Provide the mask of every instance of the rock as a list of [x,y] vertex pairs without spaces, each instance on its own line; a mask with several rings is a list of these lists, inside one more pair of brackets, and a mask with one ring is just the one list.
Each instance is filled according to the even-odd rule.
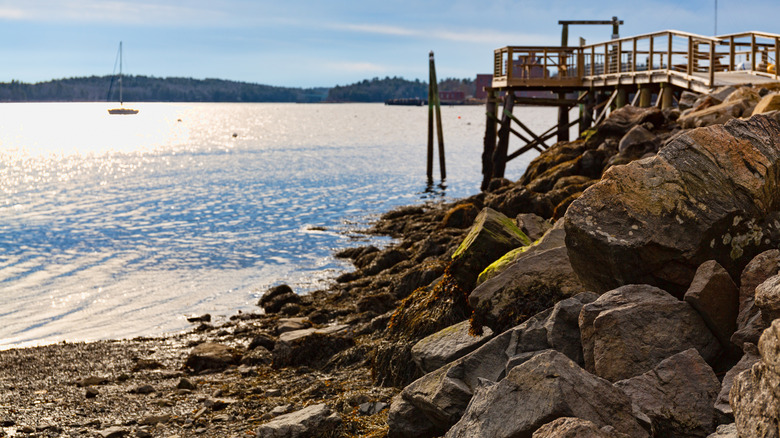
[[257,305],[261,307],[265,310],[265,312],[270,314],[279,312],[286,303],[300,303],[300,297],[293,292],[292,288],[285,284],[281,285],[277,286],[270,289],[262,296]]
[[471,229],[452,257],[452,262],[450,266],[450,271],[464,290],[470,290],[473,286],[479,273],[490,264],[511,250],[521,246],[526,246],[531,244],[530,240],[515,224],[513,220],[496,211],[486,207],[478,215]]
[[401,262],[409,258],[408,254],[404,251],[396,248],[390,248],[390,249],[380,252],[369,265],[362,269],[363,275],[374,275],[392,267]]
[[740,437],[780,437],[780,429],[778,429],[778,418],[780,418],[780,395],[776,392],[780,384],[780,320],[776,320],[761,335],[758,347],[761,359],[753,365],[750,369],[742,372],[735,378],[730,393],[730,404],[733,410],[737,430]]
[[538,429],[533,433],[532,438],[628,438],[628,435],[622,434],[615,431],[613,427],[607,426],[600,428],[597,425],[590,421],[574,417],[561,417],[551,422],[546,424]]
[[500,332],[521,322],[533,315],[552,306],[559,301],[583,291],[584,289],[569,262],[568,252],[565,247],[559,247],[521,257],[494,277],[489,279],[473,290],[469,296],[469,303],[474,310],[472,323],[475,330],[479,330],[484,324],[496,332]]
[[668,436],[705,437],[714,431],[716,426],[714,404],[720,389],[720,383],[713,371],[696,350],[692,348],[663,360],[652,370],[635,377],[617,382],[615,386],[623,390],[644,414],[648,415],[652,421],[654,434],[658,436]]
[[192,350],[185,363],[185,366],[191,369],[196,373],[208,370],[222,370],[231,365],[238,364],[242,356],[226,345],[211,342],[207,342],[198,345]]
[[136,372],[144,370],[153,370],[165,368],[163,364],[156,360],[152,359],[139,358],[135,360],[135,364],[132,369],[133,372]]
[[306,329],[312,326],[311,322],[304,318],[284,318],[278,320],[277,324],[274,329],[274,332],[280,335],[284,333]]
[[656,136],[654,135],[642,125],[637,125],[630,129],[621,139],[619,143],[618,150],[621,156],[633,158],[639,158],[649,151],[655,151],[657,148],[656,141]]
[[462,418],[446,434],[447,438],[484,436],[497,438],[505,437],[529,436],[537,429],[554,419],[561,417],[575,417],[591,421],[600,427],[611,425],[618,431],[633,437],[644,437],[649,436],[632,415],[631,401],[626,394],[609,383],[588,373],[564,355],[555,351],[547,351],[512,369],[504,379],[497,383],[487,382],[479,387]]
[[98,434],[103,438],[121,438],[126,436],[130,434],[130,430],[119,426],[115,426],[99,431]]
[[780,94],[776,93],[766,95],[761,99],[753,110],[752,115],[762,114],[778,110],[780,110]]
[[737,320],[737,331],[732,337],[731,341],[736,345],[740,346],[747,342],[757,344],[761,334],[767,326],[764,322],[759,308],[755,304],[755,292],[757,287],[769,278],[780,272],[780,250],[772,249],[758,255],[750,261],[741,273],[740,280],[739,314]]
[[143,426],[146,425],[155,425],[163,423],[167,423],[172,419],[171,415],[166,414],[162,415],[153,415],[147,416],[143,418],[138,423]]
[[681,94],[678,105],[679,109],[683,111],[689,108],[692,108],[696,100],[699,96],[698,94],[688,91],[683,91]]
[[712,125],[723,124],[732,119],[741,117],[747,111],[752,109],[753,106],[750,99],[745,99],[718,104],[681,116],[678,121],[682,127],[688,129],[708,126]]
[[[406,418],[404,413],[418,416],[421,412],[430,424],[426,428],[443,433],[460,419],[481,379],[497,382],[506,375],[509,364],[519,364],[518,356],[526,360],[540,351],[555,348],[564,352],[576,361],[582,359],[582,350],[577,322],[577,318],[584,303],[592,302],[598,297],[592,293],[584,293],[557,303],[555,307],[539,313],[518,326],[495,337],[474,351],[424,376],[405,387],[401,394],[405,403],[409,403],[415,408],[391,409],[390,433],[397,428],[406,430],[408,424],[421,424],[421,418]],[[400,422],[395,426],[394,421]]]
[[147,385],[142,385],[131,388],[128,392],[132,394],[140,394],[144,395],[149,394],[155,392],[155,388],[153,386],[146,384]]
[[715,433],[711,434],[706,438],[739,438],[737,431],[736,424],[731,422],[730,424],[726,424],[718,426]]
[[412,348],[411,352],[414,360],[423,373],[429,373],[473,351],[492,338],[493,332],[488,328],[480,337],[469,334],[470,325],[469,321],[464,321],[419,340]]
[[324,436],[329,433],[341,423],[341,419],[339,415],[331,410],[326,404],[318,404],[309,406],[301,410],[280,416],[269,422],[258,427],[257,432],[257,436],[267,438],[303,438],[317,436]]
[[735,120],[723,125],[688,131],[675,137],[653,158],[610,168],[599,183],[592,186],[570,205],[565,217],[566,242],[572,267],[587,288],[601,293],[626,284],[648,284],[658,286],[681,298],[692,280],[696,269],[703,261],[716,260],[734,279],[753,256],[778,243],[774,207],[780,202],[780,193],[772,188],[779,185],[777,168],[780,160],[780,123],[764,116],[756,116],[747,121]]
[[736,376],[745,371],[750,369],[760,358],[757,347],[753,344],[746,344],[743,348],[744,354],[738,363],[731,368],[724,376],[719,394],[714,406],[717,411],[729,418],[733,418],[733,410],[729,402],[729,394]]
[[205,399],[204,404],[205,406],[213,411],[218,411],[223,410],[229,406],[230,406],[238,402],[234,399],[220,398],[214,398],[210,397]]
[[368,402],[358,405],[358,412],[362,415],[373,415],[378,413],[382,411],[388,407],[388,404],[383,402]]
[[552,224],[547,220],[539,216],[532,213],[522,213],[516,216],[516,220],[518,227],[533,241],[540,239],[548,230],[552,228]]
[[205,322],[206,323],[211,321],[211,315],[207,313],[199,316],[195,316],[187,317],[187,321],[191,323]]
[[107,378],[94,376],[90,376],[76,382],[77,387],[86,387],[98,385],[106,385],[109,381]]
[[713,259],[700,265],[688,290],[683,299],[692,306],[699,314],[712,332],[718,339],[725,349],[732,349],[730,338],[736,330],[736,323],[739,306],[739,290],[727,272]]
[[389,427],[387,437],[390,438],[425,438],[440,435],[445,431],[436,428],[421,411],[412,404],[404,400],[400,393],[392,399],[388,416],[388,423]]
[[579,317],[579,325],[581,332],[585,367],[601,377],[614,382],[635,376],[650,370],[668,357],[691,348],[696,348],[705,360],[712,361],[722,352],[719,343],[698,314],[690,305],[673,297],[661,289],[646,285],[627,285],[604,294],[595,301],[584,306]]
[[755,105],[762,99],[758,92],[749,86],[740,87],[728,95],[723,101],[725,104],[743,101],[748,101],[751,105]]
[[273,349],[277,339],[269,334],[265,333],[260,333],[255,335],[250,343],[246,349],[253,350],[259,347],[263,347],[269,351]]
[[630,105],[627,105],[612,112],[597,128],[599,134],[607,136],[616,136],[621,137],[627,133],[632,128],[649,122],[655,127],[660,127],[665,121],[662,110],[656,107],[641,108]]
[[336,325],[320,329],[313,328],[283,333],[279,338],[273,350],[273,366],[277,368],[287,366],[305,366],[321,367],[335,354],[355,345],[348,325]]
[[471,203],[465,203],[455,206],[446,213],[441,225],[442,228],[456,228],[461,229],[470,227],[479,213],[479,211],[475,205]]
[[191,391],[197,390],[197,386],[193,382],[186,378],[181,378],[178,383],[177,385],[177,389],[178,389],[193,390]]
[[98,396],[99,394],[99,390],[95,388],[92,387],[88,387],[85,391],[85,398],[94,398]]
[[358,300],[356,304],[357,311],[360,313],[372,311],[379,315],[395,308],[396,301],[396,297],[392,294],[388,292],[380,292],[378,293],[365,295]]
[[780,318],[780,275],[775,275],[762,283],[755,289],[755,305],[760,309],[762,317],[766,325],[770,325],[773,320]]

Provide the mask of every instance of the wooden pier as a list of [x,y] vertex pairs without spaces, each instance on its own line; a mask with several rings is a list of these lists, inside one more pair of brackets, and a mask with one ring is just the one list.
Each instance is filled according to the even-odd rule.
[[[541,151],[548,148],[551,140],[568,141],[570,127],[578,125],[581,134],[605,117],[611,109],[622,107],[628,103],[643,107],[654,105],[664,108],[672,107],[683,91],[707,93],[720,86],[780,82],[776,65],[780,55],[780,34],[749,32],[711,37],[670,30],[575,47],[566,45],[567,24],[580,22],[561,22],[564,26],[563,46],[508,46],[495,50],[492,86],[488,88],[487,117],[483,156],[483,177],[482,190],[486,189],[491,179],[503,177],[507,162],[531,150]],[[547,131],[537,135],[512,114],[515,105],[560,107],[558,123]],[[508,147],[511,133],[524,144],[511,154]],[[570,123],[567,114],[575,105],[580,107],[580,118]],[[549,97],[522,97],[528,91],[549,91]]]

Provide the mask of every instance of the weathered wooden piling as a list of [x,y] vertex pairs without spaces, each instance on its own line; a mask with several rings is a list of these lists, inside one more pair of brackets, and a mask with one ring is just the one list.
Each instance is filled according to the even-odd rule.
[[429,52],[429,81],[428,104],[429,111],[428,126],[428,143],[427,166],[427,175],[429,182],[433,180],[433,156],[434,152],[433,145],[433,133],[434,117],[437,131],[439,161],[440,167],[440,177],[443,182],[446,178],[445,151],[444,147],[443,130],[441,115],[441,108],[439,96],[438,85],[435,68],[434,51]]

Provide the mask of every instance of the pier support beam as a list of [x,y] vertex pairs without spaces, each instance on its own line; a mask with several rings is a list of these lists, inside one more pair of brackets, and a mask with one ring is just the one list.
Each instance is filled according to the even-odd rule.
[[[558,126],[557,141],[559,142],[564,141],[569,142],[569,111],[570,107],[564,105],[558,106]],[[561,101],[566,99],[566,93],[562,93],[558,93],[558,97]]]
[[580,113],[579,134],[580,136],[591,127],[593,120],[594,116],[593,112],[593,108],[595,101],[594,96],[595,92],[592,88],[584,99],[584,103],[579,105]]
[[651,106],[652,94],[651,89],[647,86],[640,86],[639,92],[640,94],[639,103],[639,107],[646,108]]
[[510,135],[511,131],[512,114],[514,105],[514,92],[509,90],[504,98],[504,107],[501,122],[501,126],[498,132],[498,141],[493,154],[492,164],[493,166],[491,178],[503,178],[504,176]]
[[661,99],[661,108],[663,109],[672,108],[674,103],[674,89],[672,85],[668,83],[664,83],[661,87],[662,98]]
[[618,93],[615,99],[615,107],[616,109],[621,108],[627,104],[627,92],[625,88],[619,87],[617,89],[617,93]]
[[498,106],[498,98],[495,90],[489,88],[488,93],[486,107],[486,127],[483,145],[482,164],[482,168],[483,180],[481,186],[481,190],[486,190],[492,177],[493,171],[493,155],[496,147],[497,123],[498,116],[496,113]]

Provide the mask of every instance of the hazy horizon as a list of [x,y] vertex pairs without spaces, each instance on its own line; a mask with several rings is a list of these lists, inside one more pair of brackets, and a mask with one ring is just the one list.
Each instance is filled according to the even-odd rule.
[[[227,0],[217,4],[203,0],[109,1],[0,0],[0,48],[0,56],[4,61],[0,82],[18,81],[32,83],[62,78],[111,75],[118,43],[124,41],[124,70],[127,74],[160,77],[212,78],[284,87],[306,88],[344,85],[375,77],[396,76],[411,80],[427,78],[428,51],[435,50],[439,77],[464,78],[491,71],[493,50],[508,45],[560,45],[561,28],[557,20],[588,19],[609,20],[613,15],[624,21],[621,37],[671,29],[706,35],[715,33],[715,0],[697,0],[677,3],[671,0],[624,1],[611,0],[585,5],[571,0],[521,1],[490,0],[478,3],[464,0],[414,2],[407,0],[391,2],[371,0],[358,3],[340,0],[325,3],[290,0],[282,4],[267,1]],[[774,32],[780,5],[766,0],[747,1],[719,0],[717,34],[753,31]],[[572,26],[569,31],[569,44],[576,44],[580,36],[593,43],[610,39],[611,26]]]

